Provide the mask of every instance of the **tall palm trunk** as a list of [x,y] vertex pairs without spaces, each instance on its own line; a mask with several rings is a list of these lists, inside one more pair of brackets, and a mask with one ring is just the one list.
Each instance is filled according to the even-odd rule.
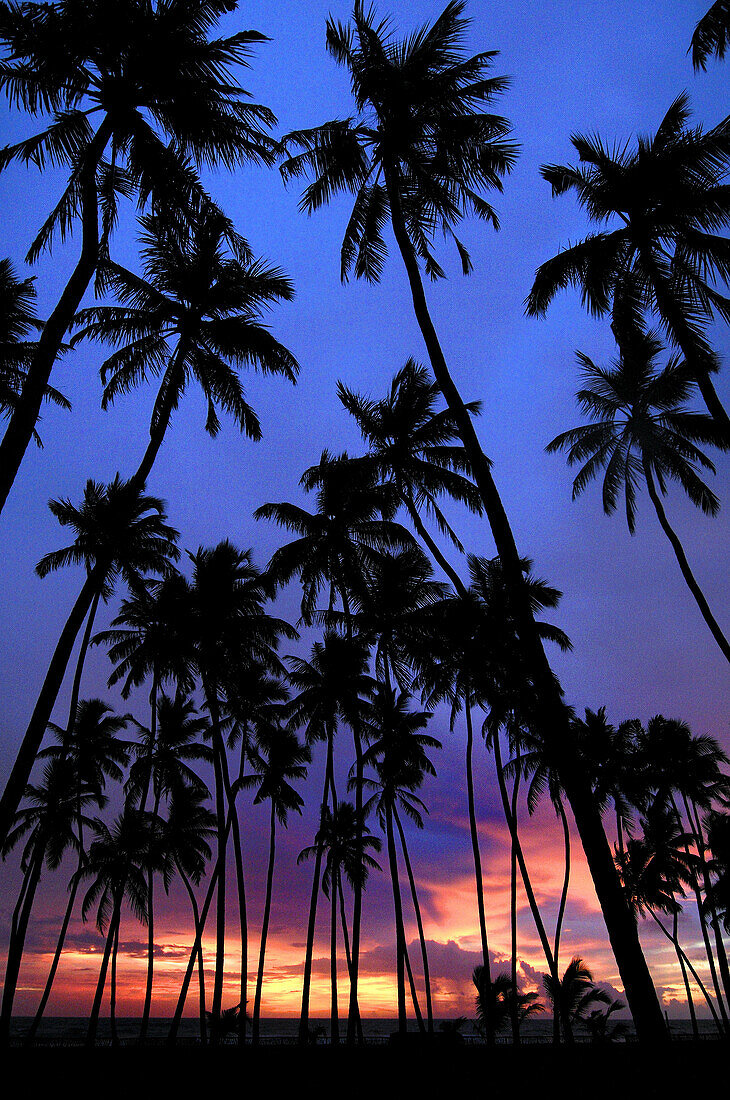
[[[323,853],[323,846],[321,840],[316,843],[315,862],[309,912],[303,980],[301,1009],[298,1033],[298,1041],[300,1045],[307,1045],[309,1040],[309,1006],[313,952],[316,922],[317,903]],[[319,831],[321,835],[328,796],[333,778],[333,731],[330,727],[327,732],[327,753],[323,793],[320,808],[320,819]]]
[[506,514],[492,477],[489,463],[481,448],[469,414],[451,377],[428,310],[416,256],[408,236],[395,177],[388,170],[385,179],[395,237],[406,269],[417,321],[426,345],[435,379],[453,415],[483,501],[507,584],[514,601],[519,635],[542,707],[544,723],[560,766],[561,778],[574,815],[639,1039],[648,1041],[667,1041],[668,1033],[650,973],[640,945],[634,920],[623,894],[601,819],[572,743],[568,713],[562,700],[559,686],[546,659],[526,597],[519,555]]
[[699,1032],[695,1008],[688,976],[687,970],[682,953],[679,949],[678,940],[678,920],[679,906],[677,906],[673,913],[672,938],[684,986],[694,1039],[699,1040]]
[[680,541],[667,519],[661,500],[656,489],[650,463],[644,457],[643,466],[649,495],[658,517],[660,524],[672,547],[686,583],[695,600],[702,615],[714,638],[726,659],[730,662],[730,646],[712,613],[705,597],[692,572]]
[[405,1034],[407,1030],[405,988],[405,952],[406,948],[401,896],[399,883],[397,861],[393,830],[393,818],[391,805],[386,805],[386,833],[391,881],[394,906],[397,963],[396,968],[397,984],[398,1030],[401,1035]]
[[428,955],[420,907],[415,880],[409,855],[402,823],[396,806],[394,806],[394,818],[399,835],[410,886],[419,935],[423,968],[427,1011],[428,1034],[434,1033],[432,1001]]
[[339,868],[335,866],[332,871],[332,877],[330,885],[331,896],[330,901],[330,973],[331,995],[331,1016],[330,1020],[331,1038],[331,1046],[339,1045],[338,989],[337,980],[337,918]]
[[[556,921],[553,953],[556,970],[559,974],[559,951],[562,928],[566,907],[570,880],[571,866],[571,846],[569,824],[562,800],[558,794],[557,801],[557,808],[562,823],[564,844],[564,874],[558,913]],[[557,1045],[560,1040],[559,1017],[554,1014],[553,1029],[553,1042]]]
[[709,874],[705,857],[706,851],[706,846],[698,811],[697,807],[693,800],[691,807],[687,797],[683,792],[683,798],[687,816],[694,834],[696,847],[699,858],[699,870],[702,880],[702,887],[704,892],[703,907],[709,914],[710,924],[713,930],[716,951],[726,1002],[730,1006],[730,969],[720,926],[720,919],[716,908],[711,899]]
[[270,834],[269,857],[267,873],[265,903],[262,923],[260,948],[255,995],[252,1028],[252,1044],[257,1046],[259,1037],[259,1025],[266,947],[271,905],[276,847],[276,820],[275,805],[272,798],[270,821]]
[[705,999],[720,1036],[725,1034],[724,1028],[711,997],[705,986],[684,950],[680,946],[675,927],[675,934],[670,933],[653,911],[649,910],[650,915],[662,932],[673,944],[678,957],[681,958],[693,977]]
[[187,351],[187,342],[181,337],[173,354],[169,368],[171,377],[166,392],[161,402],[156,425],[150,425],[150,440],[138,467],[130,480],[141,489],[147,481],[164,439],[179,391],[180,371],[178,364],[183,361]]
[[22,903],[19,908],[16,906],[17,918],[13,922],[8,952],[2,1002],[0,1013],[0,1047],[7,1047],[9,1042],[10,1024],[30,914],[42,870],[45,845],[41,837],[35,845],[29,865],[24,877],[21,891]]
[[[464,700],[464,705],[467,730],[466,769],[469,821],[474,868],[476,893],[483,962],[483,978],[488,998],[491,985],[491,976],[485,910],[482,868],[475,809],[473,774],[473,727],[471,711],[471,698],[470,689],[467,684]],[[495,1036],[491,1014],[486,1013],[486,1040],[488,1045],[493,1045]]]
[[[145,1042],[151,1009],[151,1003],[154,973],[154,917],[153,872],[150,866],[147,872],[148,945],[146,985],[139,1039],[140,1043]],[[152,775],[153,766],[152,759],[156,747],[157,724],[157,709],[158,677],[156,667],[153,673],[153,679],[150,698],[151,716],[149,759],[145,777],[145,784],[140,799],[140,810],[145,811]],[[157,792],[154,805],[154,815],[158,816],[160,796]]]
[[61,350],[64,338],[97,266],[99,252],[96,171],[112,132],[111,122],[105,117],[90,144],[78,173],[78,183],[81,195],[82,245],[77,264],[57,304],[44,325],[20,395],[0,446],[0,513],[3,508],[34,431],[53,366]]
[[207,1045],[207,1036],[204,963],[202,947],[202,934],[201,919],[197,902],[190,880],[180,862],[176,858],[176,867],[187,892],[193,913],[195,934],[193,957],[197,957],[199,981],[199,1001],[200,1035],[201,1045]]
[[462,596],[466,596],[467,592],[465,585],[455,570],[446,559],[420,519],[419,513],[411,496],[404,495],[404,500],[409,514],[417,533],[443,571],[449,578],[455,589]]
[[38,699],[0,801],[0,839],[4,839],[9,831],[46,731],[71,655],[76,638],[99,589],[104,570],[103,564],[97,563],[87,576],[63,628],[49,665]]
[[97,985],[90,1015],[85,1045],[92,1048],[95,1044],[102,1001],[110,959],[120,919],[122,898],[120,894],[114,898],[113,910],[110,919]]
[[[513,1045],[520,1045],[520,1023],[517,1000],[517,954],[518,950],[517,927],[517,859],[514,841],[510,836],[510,917],[511,939],[511,976],[512,986],[511,1017],[512,1037]],[[511,802],[512,816],[517,828],[518,801],[521,772],[518,766],[514,776]]]

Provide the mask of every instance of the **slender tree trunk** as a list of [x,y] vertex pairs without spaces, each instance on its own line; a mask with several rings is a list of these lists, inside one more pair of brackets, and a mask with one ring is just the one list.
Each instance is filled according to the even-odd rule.
[[[489,945],[487,941],[487,919],[484,906],[484,883],[482,875],[482,856],[479,852],[479,835],[477,831],[474,795],[474,770],[473,766],[474,746],[474,727],[472,723],[472,701],[471,690],[467,684],[464,700],[464,713],[466,717],[466,788],[469,818],[469,833],[472,837],[472,854],[474,861],[474,880],[476,888],[476,901],[479,918],[479,934],[482,939],[482,955],[485,975],[487,982],[487,989],[491,988],[491,974],[489,966]],[[487,1021],[487,1043],[491,1044],[495,1039],[491,1021]]]
[[13,412],[0,447],[0,513],[3,508],[34,431],[53,366],[61,350],[64,338],[97,266],[99,249],[96,171],[112,132],[112,124],[106,116],[90,144],[78,177],[81,194],[82,246],[76,266],[59,300],[43,328],[19,398]]
[[200,922],[200,915],[196,897],[189,878],[180,863],[176,858],[176,867],[183,882],[191,904],[194,920],[194,926],[196,935],[193,953],[194,958],[197,954],[199,982],[199,1000],[200,1034],[201,1045],[207,1045],[207,1036],[205,988],[204,961],[202,947],[202,930]]
[[331,1016],[330,1020],[331,1034],[331,1046],[339,1045],[338,993],[337,978],[337,911],[339,868],[335,866],[332,870],[332,877],[330,885],[330,970],[331,992]]
[[63,746],[64,753],[67,752],[77,714],[81,683],[84,667],[101,593],[98,590],[94,597],[89,611],[77,661],[70,699],[69,714]]
[[76,874],[72,877],[69,897],[58,938],[53,959],[39,1005],[25,1040],[26,1045],[32,1045],[41,1022],[51,993],[57,970],[62,954],[64,943],[74,906],[79,884],[79,875],[83,862],[83,852],[79,856],[79,862]]
[[[565,868],[558,914],[556,921],[554,944],[554,961],[557,974],[559,972],[559,949],[566,906],[570,879],[571,865],[571,846],[569,825],[562,800],[558,794],[556,806],[562,823],[564,844],[564,860]],[[553,1042],[557,1045],[560,1040],[560,1027],[558,1014],[554,1012],[553,1027]]]
[[404,954],[404,962],[409,984],[410,993],[419,1031],[422,1035],[426,1035],[426,1031],[421,1010],[418,1000],[415,982],[408,949],[407,943],[404,942],[403,948]]
[[680,541],[667,519],[661,500],[656,489],[650,463],[644,457],[643,466],[649,494],[654,506],[661,526],[671,544],[685,581],[696,602],[705,621],[718,645],[726,659],[730,662],[730,646],[712,613],[705,597],[693,575]]
[[634,920],[623,894],[601,819],[572,741],[568,711],[563,702],[559,685],[547,661],[527,599],[519,556],[506,514],[492,477],[489,463],[481,448],[471,418],[451,377],[428,310],[416,256],[408,236],[395,177],[390,167],[385,177],[394,233],[406,269],[417,321],[426,345],[435,379],[453,415],[484,504],[508,588],[513,598],[519,636],[541,705],[543,721],[577,825],[639,1039],[647,1042],[668,1040],[667,1028],[645,958],[641,949]]
[[[514,841],[510,837],[510,914],[511,936],[511,970],[512,990],[511,1013],[512,1037],[514,1046],[520,1045],[520,1024],[517,1000],[517,952],[518,948],[517,937],[517,859]],[[511,804],[513,820],[517,829],[518,800],[521,772],[518,764],[514,777]]]
[[[322,843],[318,841],[316,847],[312,889],[310,901],[303,980],[302,999],[298,1035],[299,1045],[307,1045],[309,1040],[309,1008],[312,962],[316,922],[317,903],[323,850]],[[327,755],[324,784],[320,813],[320,834],[324,823],[324,817],[333,769],[333,732],[330,728],[327,739]]]
[[148,478],[163,442],[171,417],[176,399],[179,395],[180,387],[184,380],[179,365],[188,353],[188,342],[181,337],[172,356],[165,375],[166,391],[161,400],[159,391],[153,411],[153,420],[157,421],[156,425],[150,424],[150,439],[141,461],[130,481],[138,486],[141,491]]
[[46,731],[70,658],[76,638],[93,601],[103,576],[103,567],[97,564],[88,575],[64,626],[50,662],[41,690],[23,740],[0,801],[0,838],[4,839],[9,831]]
[[16,991],[29,919],[36,891],[41,875],[45,845],[41,841],[35,845],[30,864],[24,878],[22,894],[24,900],[19,912],[17,922],[13,920],[13,927],[9,945],[0,1016],[0,1048],[5,1048],[9,1045],[10,1024],[14,999]]
[[419,935],[424,975],[424,981],[427,1011],[428,1033],[433,1034],[434,1030],[432,1000],[427,948],[415,881],[402,824],[397,808],[394,805],[394,818],[399,835],[410,886]]
[[120,917],[121,905],[121,898],[115,898],[113,910],[110,920],[97,986],[90,1015],[86,1039],[86,1046],[92,1048],[95,1044],[99,1018],[106,978],[116,932]]
[[679,906],[673,911],[673,919],[672,938],[685,989],[688,1007],[690,1014],[693,1036],[695,1040],[699,1040],[699,1032],[692,994],[685,963],[681,952],[678,947],[678,920]]
[[424,526],[414,502],[410,496],[404,496],[404,501],[417,533],[443,571],[449,578],[455,589],[462,596],[466,596],[467,590],[463,582],[456,571],[450,564]]
[[711,896],[709,875],[705,856],[706,846],[697,807],[693,800],[691,808],[688,798],[683,792],[683,797],[688,818],[693,829],[699,860],[699,867],[702,880],[702,888],[704,892],[703,906],[709,914],[710,924],[713,930],[716,952],[725,998],[726,1004],[730,1006],[730,968],[720,926],[720,921],[716,908],[709,899]]
[[115,1048],[119,1045],[116,1020],[117,967],[119,940],[119,926],[120,922],[118,920],[115,932],[111,960],[110,993],[110,1020],[111,1046]]
[[681,947],[678,940],[674,938],[653,911],[649,910],[650,915],[666,937],[672,942],[678,955],[683,959],[704,997],[717,1028],[719,1035],[724,1036],[724,1028],[709,994],[706,988],[697,973],[689,958]]
[[401,897],[399,883],[397,861],[394,839],[392,813],[391,806],[386,806],[386,833],[391,880],[394,905],[397,963],[396,971],[397,981],[398,1026],[399,1034],[404,1035],[407,1030],[405,989],[405,937]]
[[265,902],[262,925],[259,958],[257,976],[252,1027],[252,1044],[257,1046],[259,1038],[259,1024],[267,938],[271,906],[276,845],[276,816],[274,802],[272,798],[270,820],[270,836],[269,857],[267,873]]

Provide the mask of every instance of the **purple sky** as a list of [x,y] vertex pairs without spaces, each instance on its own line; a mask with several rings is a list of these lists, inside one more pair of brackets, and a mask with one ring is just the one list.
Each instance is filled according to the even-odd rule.
[[[542,322],[524,318],[523,303],[538,264],[589,232],[586,217],[569,195],[553,201],[538,166],[575,161],[570,132],[599,133],[609,145],[655,129],[677,93],[688,90],[696,122],[709,129],[729,113],[729,68],[712,62],[706,74],[695,75],[686,53],[692,31],[709,0],[669,0],[659,7],[649,2],[545,0],[541,4],[471,1],[468,51],[500,50],[493,71],[512,80],[494,109],[509,118],[522,153],[502,195],[492,195],[503,229],[469,222],[461,234],[472,254],[474,274],[464,279],[452,250],[438,251],[449,278],[426,290],[447,359],[464,398],[484,402],[478,429],[523,554],[534,558],[535,571],[566,594],[552,620],[568,631],[575,651],[554,661],[572,706],[606,707],[611,721],[662,714],[687,720],[694,732],[714,735],[730,750],[727,722],[727,666],[700,617],[645,494],[640,498],[637,534],[632,539],[621,515],[603,516],[598,485],[571,504],[571,474],[561,457],[545,455],[543,446],[559,432],[578,423],[576,349],[603,363],[614,354],[607,323],[590,320],[573,291],[560,294]],[[212,442],[202,429],[206,411],[192,388],[172,425],[147,488],[164,498],[183,547],[193,549],[229,537],[264,566],[283,537],[273,525],[253,522],[253,509],[270,500],[300,500],[299,477],[324,449],[359,451],[359,434],[336,400],[336,381],[380,397],[408,356],[424,357],[399,257],[392,251],[380,286],[339,282],[339,247],[350,205],[345,197],[309,219],[298,213],[299,186],[283,187],[277,171],[253,169],[206,177],[206,183],[259,255],[282,267],[297,287],[296,301],[271,311],[270,329],[297,356],[302,368],[298,385],[250,375],[244,385],[265,431],[261,444],[247,442],[229,421]],[[22,736],[48,660],[82,577],[71,569],[38,581],[33,565],[66,540],[45,505],[50,497],[79,500],[87,477],[105,481],[134,471],[145,445],[152,389],[144,387],[100,412],[99,347],[82,346],[57,367],[52,381],[73,401],[73,413],[46,408],[40,429],[46,449],[29,451],[0,522],[3,551],[0,674],[3,691],[1,782]],[[428,936],[440,945],[444,1012],[468,1009],[477,930],[461,774],[462,732],[437,715],[431,732],[446,744],[424,797],[432,810],[426,831],[413,839],[413,857],[424,893]],[[348,80],[324,51],[326,14],[346,21],[350,7],[343,3],[254,0],[226,20],[224,29],[256,28],[273,40],[259,47],[241,83],[279,116],[278,134],[351,113]],[[281,891],[272,929],[283,997],[270,1010],[285,1012],[287,985],[296,988],[310,870],[294,869],[295,854],[312,839],[315,796],[309,811],[281,843]],[[29,243],[58,193],[59,178],[12,166],[0,178],[0,255],[11,257],[19,270]],[[666,507],[717,617],[726,628],[727,513],[709,521],[672,490]],[[483,755],[479,790],[495,948],[507,949],[506,842],[490,760]],[[618,981],[585,873],[578,868],[563,957],[580,950],[605,981]],[[368,891],[367,944],[373,971],[371,1004],[393,1007],[390,899],[384,875]],[[559,839],[546,807],[526,834],[549,913],[559,887]],[[76,237],[35,268],[40,315],[50,309],[79,247]],[[124,704],[105,688],[109,662],[99,649],[90,662],[83,695],[101,695],[145,721],[146,691]],[[263,889],[266,816],[257,810],[247,837],[255,915]],[[486,524],[451,508],[449,514],[469,551],[491,557],[495,551]],[[444,0],[380,4],[405,31],[440,14]],[[184,898],[177,896],[162,924],[172,945],[187,934]],[[540,968],[539,948],[526,910],[521,920],[521,950],[529,966]],[[116,238],[115,258],[135,265],[135,228],[131,216]],[[3,141],[31,132],[31,120],[3,111]],[[62,901],[50,882],[38,903],[51,928]],[[660,987],[673,984],[657,940],[648,940]],[[300,594],[293,588],[278,601],[277,612],[295,622]],[[719,458],[713,486],[723,499],[729,461]],[[729,334],[722,323],[712,334],[718,353],[727,359]],[[0,926],[7,928],[14,895],[2,892]],[[32,934],[39,951],[49,942],[42,920]],[[727,371],[716,382],[721,399],[730,400]],[[27,1007],[35,1001],[33,976],[27,981]],[[317,792],[322,781],[316,764],[311,779]],[[80,945],[95,932],[79,927]],[[128,939],[143,937],[130,920]],[[112,600],[99,626],[116,613]],[[73,971],[88,990],[79,964]]]

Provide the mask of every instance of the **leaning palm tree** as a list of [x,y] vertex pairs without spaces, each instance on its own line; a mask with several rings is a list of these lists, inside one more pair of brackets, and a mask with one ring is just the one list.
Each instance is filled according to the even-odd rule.
[[82,822],[90,823],[83,811],[90,803],[99,802],[99,792],[85,785],[78,785],[74,768],[70,761],[54,757],[45,764],[41,785],[28,784],[25,791],[27,806],[20,810],[2,847],[3,859],[23,836],[27,836],[21,859],[23,877],[18,899],[13,913],[0,1016],[0,1045],[7,1046],[10,1022],[30,916],[44,865],[53,871],[60,866],[65,852],[69,847],[78,849],[80,842],[75,828]]
[[68,564],[83,564],[86,569],[86,577],[59,638],[25,735],[0,802],[0,838],[5,836],[36,757],[61,685],[74,643],[86,616],[98,599],[107,600],[120,579],[131,587],[146,573],[169,574],[180,553],[176,545],[177,532],[166,524],[163,501],[147,496],[117,476],[108,486],[88,480],[82,505],[76,508],[69,500],[51,501],[49,507],[60,523],[76,532],[76,538],[69,546],[46,555],[38,564],[36,572],[42,577]]
[[269,857],[256,986],[252,1024],[252,1043],[258,1044],[261,1003],[267,939],[271,907],[276,848],[276,822],[286,827],[289,812],[294,811],[301,814],[303,799],[291,784],[292,780],[306,778],[306,766],[311,759],[309,747],[300,744],[294,732],[281,728],[273,727],[259,735],[257,749],[249,751],[248,757],[254,773],[244,778],[241,786],[248,787],[258,784],[254,804],[270,801]]
[[[546,729],[550,731],[630,1005],[642,1036],[666,1038],[665,1022],[631,916],[621,892],[610,849],[579,764],[571,750],[569,714],[541,645],[524,588],[520,555],[487,458],[480,445],[469,411],[454,383],[428,309],[421,274],[421,264],[432,278],[442,273],[430,246],[438,228],[454,239],[454,228],[468,212],[496,225],[495,209],[478,193],[488,187],[501,188],[501,179],[515,161],[515,147],[505,140],[510,128],[506,120],[483,110],[506,85],[505,79],[488,76],[494,53],[483,53],[469,59],[463,48],[465,3],[451,0],[434,23],[399,41],[386,21],[377,22],[375,11],[356,0],[351,27],[327,21],[327,44],[332,55],[349,71],[358,117],[292,133],[282,142],[287,157],[281,169],[286,177],[310,173],[314,178],[303,194],[302,208],[313,212],[343,190],[356,195],[342,250],[342,273],[377,281],[387,253],[383,230],[389,219],[405,266],[416,315],[437,384],[453,416],[514,598],[520,641],[536,687]],[[466,271],[470,263],[466,249],[456,241]]]
[[43,131],[5,148],[0,154],[0,169],[15,160],[43,169],[48,161],[70,168],[69,183],[30,248],[29,263],[48,247],[55,235],[66,236],[80,219],[82,231],[81,251],[72,275],[46,323],[28,371],[24,389],[0,447],[0,510],[5,502],[33,432],[53,365],[101,255],[106,255],[110,233],[116,222],[119,196],[137,193],[142,204],[177,209],[201,190],[193,165],[233,167],[246,161],[271,162],[271,143],[264,131],[276,120],[267,108],[248,102],[234,75],[234,67],[246,63],[253,44],[265,38],[255,31],[240,31],[228,37],[209,37],[221,16],[232,8],[229,0],[118,0],[111,19],[105,0],[57,0],[53,3],[3,3],[0,7],[0,38],[7,52],[0,83],[11,103],[33,116],[52,114],[52,121]]
[[730,118],[708,131],[688,128],[689,106],[686,92],[676,97],[653,137],[640,137],[635,149],[626,144],[609,149],[598,137],[575,135],[571,139],[581,161],[580,166],[546,165],[541,169],[555,196],[572,191],[593,222],[601,226],[618,220],[617,228],[599,231],[566,248],[539,268],[525,306],[529,316],[542,316],[558,291],[572,284],[580,289],[584,305],[597,315],[611,314],[613,331],[618,343],[646,309],[655,311],[671,343],[681,350],[689,376],[695,381],[726,445],[730,445],[730,421],[710,379],[719,366],[706,337],[706,327],[715,310],[726,320],[730,319],[730,302],[711,285],[716,279],[727,281],[729,271],[725,238],[713,235],[730,221],[730,210],[725,179],[730,162]]
[[247,401],[237,370],[246,365],[296,381],[299,366],[291,353],[272,336],[261,320],[263,310],[276,301],[293,299],[293,287],[280,270],[250,259],[245,242],[229,230],[229,223],[220,211],[203,202],[190,211],[182,223],[157,212],[142,218],[142,277],[108,260],[99,271],[103,289],[113,292],[118,304],[90,307],[76,317],[81,327],[73,342],[86,337],[116,345],[118,349],[100,367],[105,386],[101,406],[106,409],[119,395],[140,384],[150,374],[162,376],[150,419],[150,440],[133,480],[143,485],[147,481],[174,412],[192,379],[200,385],[207,403],[206,432],[215,437],[220,427],[216,405],[230,414],[243,432],[255,441],[262,437],[258,418]]
[[706,70],[708,58],[713,55],[719,59],[723,59],[730,40],[730,3],[726,0],[716,0],[698,23],[693,34],[690,46],[692,53],[692,59],[695,70]]
[[622,348],[620,358],[604,369],[579,352],[585,386],[576,395],[580,408],[592,422],[557,435],[546,448],[547,452],[566,451],[569,465],[581,464],[573,485],[574,500],[603,468],[603,508],[607,515],[614,512],[623,493],[627,523],[632,535],[636,527],[636,487],[643,477],[659,522],[673,549],[685,581],[723,655],[730,661],[730,645],[713,615],[689,565],[682,544],[668,520],[662,502],[669,481],[676,482],[705,514],[715,516],[720,502],[698,474],[700,466],[714,472],[714,466],[698,445],[725,446],[723,435],[709,415],[693,412],[684,406],[691,389],[685,365],[675,356],[661,369],[656,368],[661,346],[655,334],[636,330]]

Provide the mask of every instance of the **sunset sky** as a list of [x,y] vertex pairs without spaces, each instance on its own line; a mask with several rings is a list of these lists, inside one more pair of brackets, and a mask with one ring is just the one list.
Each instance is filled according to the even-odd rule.
[[[477,427],[523,555],[533,558],[535,572],[565,593],[551,619],[570,635],[573,652],[550,654],[568,700],[578,711],[606,705],[609,720],[677,716],[729,749],[727,665],[705,626],[645,494],[640,497],[636,536],[630,537],[623,515],[603,516],[598,484],[571,503],[572,475],[562,458],[543,451],[555,434],[578,424],[576,350],[604,364],[615,354],[608,324],[588,317],[574,290],[559,295],[542,321],[526,319],[523,304],[538,265],[590,231],[585,215],[570,196],[554,199],[538,171],[543,163],[575,163],[570,133],[598,134],[611,146],[655,130],[675,96],[687,89],[695,123],[709,129],[730,113],[730,61],[695,75],[687,52],[692,32],[710,0],[603,0],[602,4],[569,0],[469,0],[467,51],[498,50],[493,72],[510,76],[510,88],[493,106],[510,120],[521,154],[502,194],[491,195],[502,230],[467,221],[460,234],[472,254],[474,274],[464,279],[455,253],[439,241],[438,257],[449,277],[426,290],[449,365],[465,399],[484,403]],[[393,245],[380,285],[339,282],[339,249],[351,202],[344,196],[310,218],[298,212],[299,185],[284,186],[276,169],[251,168],[203,179],[257,254],[283,269],[295,284],[296,300],[273,309],[266,322],[302,365],[298,385],[250,374],[243,382],[263,425],[263,442],[247,441],[228,420],[214,441],[204,433],[205,407],[192,386],[175,416],[147,488],[161,498],[186,550],[230,539],[263,567],[286,535],[251,515],[264,502],[288,500],[313,508],[297,482],[324,449],[361,453],[360,433],[337,401],[336,382],[379,398],[408,356],[425,357],[401,263]],[[50,498],[80,500],[87,477],[103,481],[133,473],[145,447],[153,389],[145,386],[101,412],[100,347],[83,344],[56,367],[52,381],[73,403],[72,413],[46,406],[39,429],[46,448],[29,450],[2,517],[0,782],[5,782],[59,633],[83,578],[71,568],[40,581],[32,571],[39,558],[68,541],[45,505]],[[428,731],[444,743],[421,794],[430,811],[423,833],[408,833],[430,948],[436,1016],[474,1015],[471,971],[480,959],[463,768],[464,729],[439,710]],[[338,0],[245,0],[221,25],[225,33],[254,27],[272,40],[257,47],[240,83],[278,116],[277,135],[353,113],[348,80],[325,51],[325,17],[347,20],[351,8]],[[295,865],[297,853],[314,838],[323,762],[315,756],[306,790],[307,810],[280,837],[263,1013],[297,1015],[312,864]],[[0,257],[9,256],[22,276],[37,275],[39,316],[50,311],[78,251],[77,235],[31,270],[22,265],[27,248],[59,193],[65,175],[14,166],[0,175]],[[509,956],[509,847],[490,755],[478,745],[478,802],[490,940],[497,962]],[[727,631],[728,508],[710,521],[672,488],[666,508],[719,622]],[[387,874],[373,874],[366,890],[361,999],[365,1015],[395,1016],[393,905]],[[577,837],[561,961],[580,953],[600,981],[621,987]],[[19,1015],[35,1010],[63,911],[70,864],[58,876],[43,879],[16,1002]],[[165,1015],[174,1005],[192,933],[187,898],[176,884],[157,914],[158,967],[153,1015]],[[93,995],[103,943],[93,924],[75,921],[49,1009],[50,1015],[84,1015]],[[552,807],[543,804],[523,832],[526,855],[549,930],[553,927],[562,877],[562,839]],[[266,867],[269,812],[243,797],[241,805],[251,916],[250,969],[255,974]],[[122,926],[119,1015],[134,1015],[142,1007],[146,932],[129,916]],[[671,946],[646,921],[641,934],[664,1007],[680,1016],[678,973]],[[92,652],[82,690],[147,723],[147,688],[125,702],[105,684],[112,668],[102,647]],[[404,33],[440,14],[445,0],[385,0],[376,7]],[[521,891],[519,951],[526,988],[534,988],[545,961]],[[322,907],[311,1015],[329,1013],[328,918]],[[491,557],[496,553],[486,523],[452,508],[447,511],[468,551]],[[15,853],[0,870],[0,949],[4,949],[19,880]],[[136,227],[129,211],[112,246],[117,261],[136,267]],[[2,143],[33,133],[34,121],[2,107]],[[236,930],[232,911],[225,1004],[236,1002]],[[293,585],[276,603],[276,613],[296,624],[301,592]],[[352,761],[352,735],[339,734],[338,793]],[[699,959],[698,932],[688,906],[683,938],[689,956]],[[730,463],[720,456],[712,486],[724,502]],[[727,328],[720,322],[711,337],[723,361],[730,351]],[[314,635],[303,630],[301,642],[282,648],[306,657]],[[721,399],[730,401],[727,367],[716,382]],[[100,630],[116,614],[117,596],[100,614]],[[53,718],[61,722],[69,697],[66,683]],[[214,928],[209,926],[207,945],[212,960]]]

